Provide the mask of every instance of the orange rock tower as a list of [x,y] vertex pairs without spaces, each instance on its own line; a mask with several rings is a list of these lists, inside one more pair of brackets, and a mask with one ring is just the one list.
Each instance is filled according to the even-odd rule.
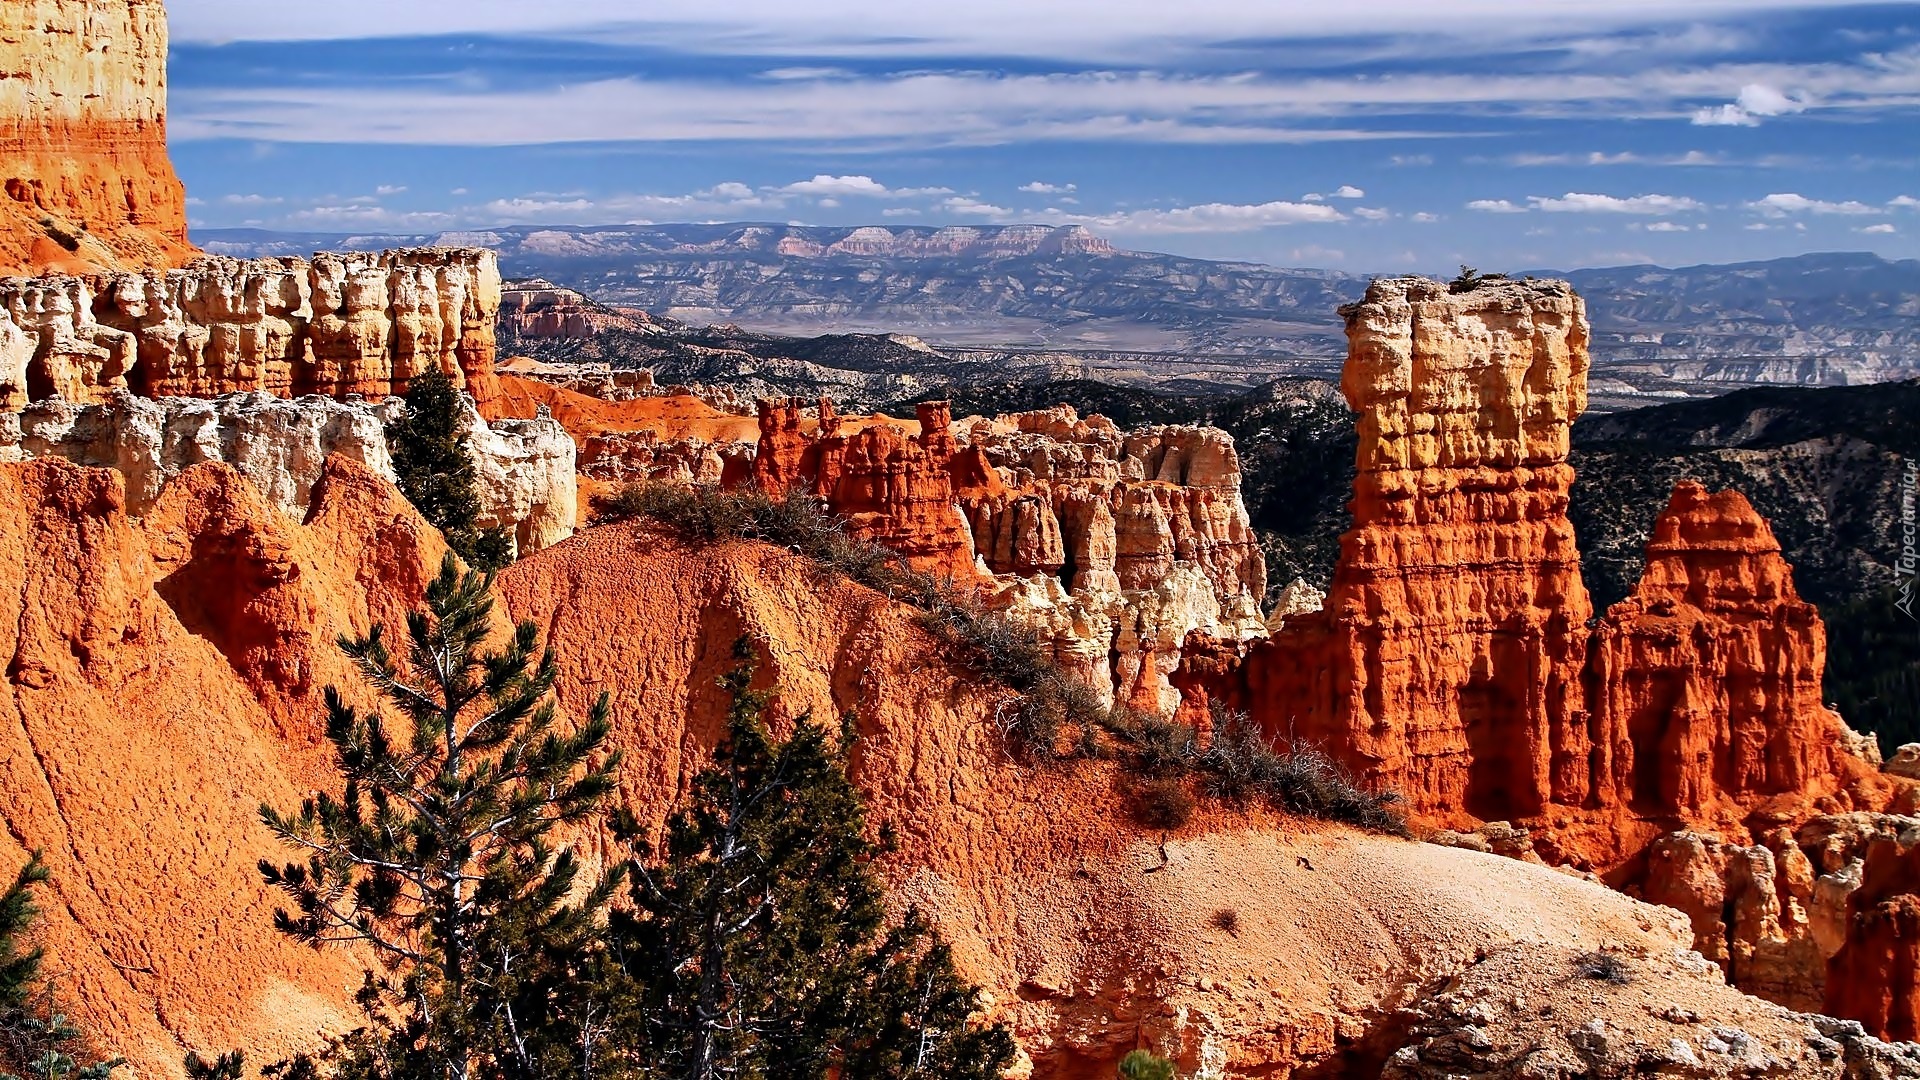
[[184,192],[166,151],[165,116],[166,18],[161,0],[9,0],[0,6],[0,180],[0,273],[180,265],[197,252],[188,244]]
[[1295,620],[1248,657],[1245,705],[1270,733],[1336,746],[1370,783],[1402,791],[1420,814],[1496,819],[1535,815],[1554,799],[1584,799],[1585,717],[1581,678],[1589,606],[1566,508],[1573,471],[1566,463],[1571,423],[1585,405],[1587,331],[1582,300],[1563,282],[1499,282],[1457,295],[1439,282],[1402,277],[1373,282],[1362,302],[1344,309],[1351,348],[1341,389],[1361,420],[1353,515],[1323,612]]

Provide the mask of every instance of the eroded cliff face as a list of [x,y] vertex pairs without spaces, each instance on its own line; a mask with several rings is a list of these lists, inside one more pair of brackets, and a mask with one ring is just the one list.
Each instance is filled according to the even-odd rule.
[[1730,490],[1710,494],[1699,483],[1679,483],[1648,544],[1645,570],[1635,594],[1611,608],[1594,633],[1591,702],[1598,732],[1593,762],[1604,802],[1625,804],[1642,814],[1699,818],[1726,802],[1745,806],[1778,794],[1813,799],[1831,793],[1861,763],[1839,717],[1825,707],[1820,689],[1825,659],[1825,632],[1814,606],[1800,599],[1772,531],[1741,494]]
[[822,499],[830,512],[844,519],[853,535],[885,546],[903,555],[915,569],[964,581],[975,576],[973,541],[955,505],[950,464],[955,450],[946,402],[925,403],[917,406],[918,433],[911,435],[898,425],[876,422],[844,430],[829,401],[820,402],[817,429],[804,430],[798,400],[761,402],[759,413],[760,437],[753,465],[755,480],[762,489],[777,495],[799,492]]
[[[621,797],[646,823],[659,824],[724,732],[726,702],[715,685],[734,640],[745,634],[764,658],[759,685],[780,687],[772,719],[851,716],[858,733],[851,770],[877,821],[900,838],[882,867],[897,902],[917,904],[940,926],[964,975],[985,987],[990,1015],[1010,1023],[1036,1080],[1095,1080],[1140,1045],[1176,1058],[1185,1072],[1234,1077],[1340,1073],[1387,1061],[1405,1077],[1437,1075],[1460,1053],[1626,1072],[1650,1053],[1694,1055],[1693,1076],[1893,1077],[1860,1069],[1895,1052],[1735,993],[1687,955],[1683,917],[1537,865],[1265,816],[1205,811],[1175,834],[1141,833],[1113,810],[1113,765],[1030,772],[1006,755],[993,719],[1005,693],[948,664],[910,610],[763,544],[691,550],[630,524],[594,530],[516,563],[498,579],[503,614],[535,620],[560,657],[559,706],[576,715],[603,689],[614,699],[612,742],[625,752]],[[0,686],[0,867],[42,846],[53,869],[42,934],[80,1023],[149,1076],[178,1076],[182,1050],[242,1046],[269,1058],[313,1047],[319,1032],[353,1024],[352,990],[369,958],[349,950],[311,951],[276,934],[256,859],[285,856],[254,814],[333,784],[320,731],[320,689],[332,683],[365,705],[364,688],[332,643],[336,634],[396,623],[418,600],[445,547],[390,485],[355,460],[330,457],[304,524],[274,511],[253,484],[224,463],[202,462],[169,480],[142,520],[128,516],[121,476],[54,460],[0,465],[0,625],[11,660]],[[1581,953],[1614,950],[1637,977],[1623,986],[1581,978]]]
[[[374,404],[312,396],[289,400],[256,391],[213,398],[142,398],[118,390],[98,405],[80,405],[57,399],[36,402],[19,413],[0,413],[0,462],[58,457],[82,465],[114,468],[124,476],[124,505],[131,516],[146,517],[171,479],[202,462],[223,462],[232,466],[276,506],[297,520],[309,516],[329,458],[350,458],[389,483],[394,477],[385,431],[406,407],[398,397]],[[564,430],[551,419],[485,421],[469,407],[462,427],[475,464],[481,528],[506,528],[522,555],[572,536],[577,514],[575,447]]]
[[196,253],[188,244],[184,192],[167,154],[165,129],[167,32],[163,0],[9,0],[0,10],[0,160],[0,274],[31,273],[44,269],[123,268],[177,265]]
[[1572,472],[1566,464],[1570,425],[1584,405],[1587,332],[1582,301],[1562,282],[1497,282],[1463,294],[1423,278],[1374,281],[1362,302],[1345,308],[1351,349],[1341,388],[1361,420],[1352,527],[1346,534],[1323,613],[1291,616],[1278,634],[1251,647],[1239,686],[1209,696],[1246,710],[1274,737],[1311,740],[1337,750],[1367,782],[1403,792],[1414,812],[1436,818],[1510,819],[1538,814],[1552,802],[1581,805],[1589,791],[1583,685],[1588,604],[1566,507]]
[[1065,405],[1055,409],[962,421],[957,427],[962,449],[952,463],[958,495],[984,566],[996,576],[992,602],[1042,633],[1060,663],[1095,688],[1106,701],[1166,715],[1179,709],[1182,694],[1173,682],[1187,636],[1196,632],[1236,641],[1263,631],[1259,608],[1266,586],[1264,561],[1241,498],[1239,462],[1231,437],[1215,428],[1161,425],[1123,432],[1103,416],[1081,417]]
[[496,395],[494,323],[501,293],[497,258],[482,249],[416,248],[377,253],[246,260],[207,257],[184,269],[101,275],[0,279],[0,407],[11,409],[55,395],[89,404],[120,388],[151,396],[207,396],[252,389],[284,396],[309,394],[381,396],[403,392],[411,377],[432,369],[444,372],[486,407]]

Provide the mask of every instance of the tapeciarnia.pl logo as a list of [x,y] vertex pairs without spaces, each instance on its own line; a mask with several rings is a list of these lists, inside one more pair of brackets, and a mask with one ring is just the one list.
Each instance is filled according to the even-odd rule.
[[1895,567],[1895,572],[1900,584],[1896,606],[1911,618],[1920,619],[1914,612],[1916,570],[1920,568],[1920,556],[1916,552],[1916,535],[1920,530],[1916,520],[1916,493],[1920,486],[1920,466],[1908,461],[1905,465],[1901,480],[1901,548]]

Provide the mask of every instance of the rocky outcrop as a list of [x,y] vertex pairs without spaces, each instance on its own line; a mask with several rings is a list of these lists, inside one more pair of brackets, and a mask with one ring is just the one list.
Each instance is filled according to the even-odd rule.
[[1742,495],[1729,490],[1713,494],[1691,481],[1678,484],[1647,545],[1645,570],[1635,594],[1610,609],[1593,636],[1591,705],[1598,731],[1593,762],[1607,801],[1631,805],[1637,812],[1698,818],[1725,799],[1744,806],[1773,795],[1816,796],[1830,790],[1851,759],[1839,718],[1822,703],[1825,632],[1814,606],[1800,600],[1773,532]]
[[1565,463],[1571,422],[1584,405],[1587,334],[1582,301],[1561,282],[1499,282],[1457,294],[1438,282],[1401,278],[1375,281],[1362,302],[1344,309],[1351,349],[1341,389],[1361,420],[1353,514],[1323,611],[1288,617],[1281,632],[1251,647],[1240,686],[1214,695],[1245,709],[1271,734],[1317,742],[1337,751],[1368,783],[1401,791],[1417,814],[1508,821],[1538,814],[1553,802],[1580,806],[1589,795],[1582,675],[1589,606],[1565,509],[1572,472]]
[[188,243],[184,191],[167,154],[165,122],[167,33],[163,0],[11,0],[0,7],[0,148],[0,273],[177,265],[196,253]]
[[956,489],[982,561],[999,582],[989,601],[1040,631],[1058,661],[1081,676],[1106,700],[1165,715],[1177,710],[1182,696],[1174,681],[1186,637],[1196,631],[1236,641],[1261,631],[1259,604],[1265,590],[1265,564],[1241,497],[1239,464],[1232,438],[1218,429],[1181,425],[1123,431],[1103,416],[1080,417],[1069,406],[962,422],[957,427],[961,450],[952,463]]
[[[141,398],[121,391],[97,405],[76,405],[58,399],[36,402],[20,413],[0,413],[0,462],[60,457],[81,465],[112,468],[123,474],[126,511],[137,517],[148,514],[168,482],[183,471],[204,462],[225,462],[246,478],[273,504],[299,520],[308,517],[326,462],[333,457],[349,458],[389,483],[394,477],[384,430],[406,408],[399,398],[373,404],[311,396],[287,401],[259,391],[214,398]],[[573,442],[552,420],[505,420],[488,424],[469,409],[464,430],[475,462],[482,528],[507,528],[521,554],[542,549],[572,534],[577,508]]]
[[55,395],[89,404],[120,388],[158,397],[260,390],[283,396],[311,394],[380,396],[403,392],[410,378],[431,369],[445,372],[484,406],[496,396],[494,323],[501,293],[497,258],[479,249],[415,248],[380,253],[249,260],[206,258],[187,268],[95,276],[0,279],[0,406],[17,409],[26,402]]
[[1866,842],[1856,871],[1858,886],[1848,897],[1843,941],[1829,961],[1826,984],[1826,1012],[1860,1021],[1869,1032],[1889,1039],[1920,1040],[1920,821],[1894,819],[1905,828],[1881,829]]
[[759,414],[760,437],[754,460],[754,478],[763,490],[776,494],[800,492],[822,499],[830,512],[844,519],[853,535],[900,552],[916,569],[964,580],[975,574],[973,542],[955,504],[950,466],[955,450],[946,402],[921,403],[917,408],[920,434],[910,436],[900,426],[878,422],[845,432],[829,401],[821,401],[816,431],[804,430],[798,400],[761,402]]
[[610,330],[621,330],[637,333],[654,333],[656,328],[644,313],[618,311],[598,303],[581,293],[538,278],[509,281],[502,288],[497,330],[503,342],[590,338]]

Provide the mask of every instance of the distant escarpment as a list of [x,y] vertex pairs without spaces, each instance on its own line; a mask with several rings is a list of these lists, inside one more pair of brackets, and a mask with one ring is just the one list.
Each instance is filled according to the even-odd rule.
[[11,0],[0,7],[0,184],[0,274],[175,266],[197,253],[187,241],[185,194],[167,154],[165,121],[167,34],[163,0]]
[[0,409],[56,396],[75,403],[98,402],[118,389],[151,396],[208,396],[250,389],[288,397],[306,394],[381,396],[403,392],[411,376],[430,370],[443,371],[484,405],[494,396],[495,322],[501,297],[496,256],[480,249],[404,249],[372,255],[317,255],[310,259],[204,259],[184,269],[98,275],[0,279]]

